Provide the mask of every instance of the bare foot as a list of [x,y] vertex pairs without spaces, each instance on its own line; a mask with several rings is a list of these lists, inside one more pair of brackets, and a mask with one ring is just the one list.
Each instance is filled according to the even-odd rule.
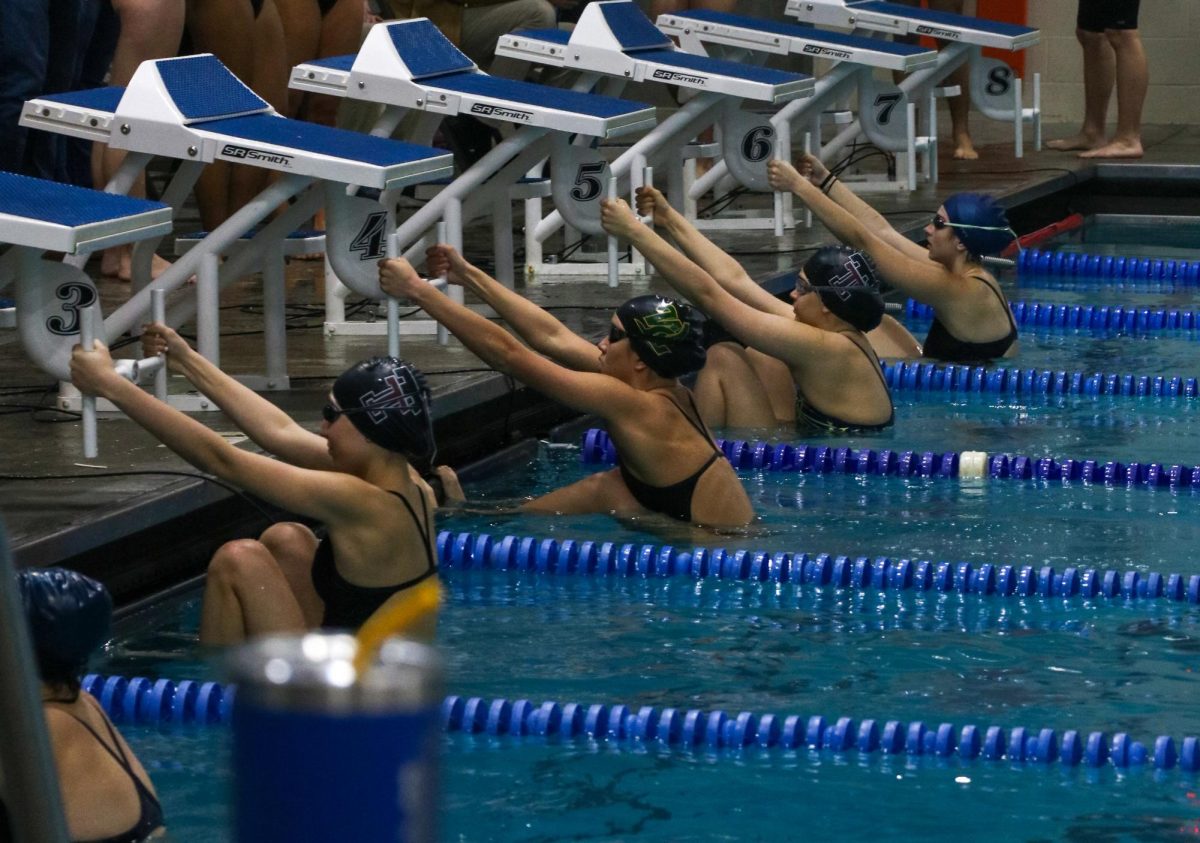
[[[101,263],[101,274],[126,282],[132,282],[132,248],[127,246],[109,248],[103,253]],[[171,262],[156,254],[152,257],[151,280],[156,279],[172,266]]]
[[1115,140],[1105,145],[1079,154],[1078,158],[1087,159],[1117,159],[1140,158],[1144,155],[1140,141],[1123,141]]
[[1046,143],[1047,148],[1059,151],[1093,150],[1103,143],[1103,138],[1081,133],[1077,135],[1067,138],[1052,140]]
[[978,160],[979,154],[973,145],[972,139],[968,136],[963,136],[956,139],[956,143],[953,155],[954,159],[959,160]]

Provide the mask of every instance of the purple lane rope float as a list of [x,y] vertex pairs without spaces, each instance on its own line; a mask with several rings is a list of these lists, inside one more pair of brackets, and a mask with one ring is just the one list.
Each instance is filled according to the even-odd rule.
[[[808,716],[615,704],[592,704],[447,696],[441,705],[441,723],[447,733],[550,740],[590,739],[618,747],[652,746],[735,755],[745,750],[819,750],[824,752],[921,756],[1049,765],[1126,768],[1151,766],[1159,770],[1200,771],[1200,739],[1189,735],[1177,744],[1172,736],[1160,735],[1149,745],[1120,732],[1014,728],[843,717]],[[237,686],[206,683],[91,674],[83,678],[82,688],[96,697],[114,722],[147,725],[226,726],[231,720]]]
[[[885,476],[1030,481],[1118,485],[1143,488],[1200,489],[1200,464],[1192,466],[1146,462],[1044,457],[1015,454],[989,454],[978,451],[948,452],[944,453],[866,449],[757,441],[716,439],[716,443],[736,469],[817,474],[847,474]],[[593,428],[584,433],[580,459],[585,464],[616,464],[616,450],[607,432]]]

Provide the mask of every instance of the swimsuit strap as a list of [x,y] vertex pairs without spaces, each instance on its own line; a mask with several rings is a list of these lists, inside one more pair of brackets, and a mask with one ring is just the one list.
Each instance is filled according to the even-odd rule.
[[1015,332],[1017,328],[1011,308],[998,287],[993,285],[986,277],[973,274],[966,275],[966,277],[979,281],[985,285],[996,296],[1002,307],[1010,323],[1011,329]]
[[[724,455],[716,445],[710,433],[705,426],[690,390],[685,390],[690,405],[696,418],[691,417],[669,394],[664,397],[673,405],[688,422],[705,440],[713,448],[717,455]],[[711,465],[712,459],[704,467]]]
[[864,347],[856,341],[852,335],[860,335],[863,333],[855,329],[838,331],[838,333],[845,335],[860,351],[866,355],[871,363],[873,369],[880,379],[889,402],[889,406],[894,408],[891,396],[883,370],[877,355],[871,350]]
[[413,520],[419,535],[422,539],[426,552],[428,563],[428,569],[419,576],[401,583],[394,587],[397,590],[405,589],[421,582],[437,572],[436,560],[430,542],[430,531],[426,528],[428,517],[428,509],[423,494],[418,491],[422,507],[422,517],[418,518],[415,510],[405,497],[399,492],[392,490],[387,490],[401,501]]
[[145,796],[157,804],[158,800],[135,772],[124,751],[115,730],[104,713],[98,702],[93,701],[94,708],[101,713],[101,718],[112,743],[111,747],[104,741],[100,734],[84,720],[71,712],[64,709],[60,709],[64,713],[73,718],[93,736],[97,742],[116,762],[132,780],[140,800]]

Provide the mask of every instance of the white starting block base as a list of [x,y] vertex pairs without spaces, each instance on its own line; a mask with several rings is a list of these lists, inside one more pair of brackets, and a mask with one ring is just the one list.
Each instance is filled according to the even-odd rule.
[[[219,412],[220,408],[205,396],[195,392],[168,395],[166,400],[169,405],[184,412]],[[56,405],[57,409],[67,412],[82,412],[82,396],[71,382],[60,382]],[[96,398],[96,412],[117,415],[123,415],[117,407],[106,399]]]
[[[342,336],[385,336],[387,332],[386,316],[381,314],[375,321],[368,320],[354,321],[327,321],[322,324],[325,337]],[[439,324],[426,316],[422,315],[399,320],[399,336],[433,336],[438,334]],[[473,304],[468,304],[468,308],[486,318],[497,318],[498,314],[490,306]]]
[[17,311],[14,305],[9,307],[0,307],[0,328],[16,328]]

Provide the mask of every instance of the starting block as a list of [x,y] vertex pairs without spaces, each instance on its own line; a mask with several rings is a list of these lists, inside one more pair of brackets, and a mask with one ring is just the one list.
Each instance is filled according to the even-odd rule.
[[[900,89],[914,101],[925,102],[952,72],[965,62],[970,68],[970,98],[975,107],[988,118],[1013,123],[1015,156],[1023,158],[1025,122],[1034,126],[1035,149],[1041,150],[1040,74],[1034,74],[1033,108],[1023,107],[1023,82],[1006,62],[982,57],[982,48],[989,47],[1012,51],[1021,50],[1040,42],[1040,31],[1034,28],[962,15],[934,11],[876,0],[788,0],[786,13],[806,22],[890,34],[927,36],[949,43],[940,53],[936,67],[916,72],[901,82]],[[855,122],[822,148],[822,158],[830,157],[862,132],[861,122]]]
[[[922,151],[928,168],[936,180],[936,131],[919,138],[904,95],[897,87],[874,79],[875,68],[912,73],[936,66],[938,55],[934,50],[887,40],[821,30],[792,23],[763,20],[707,10],[694,10],[661,15],[656,23],[662,31],[678,38],[682,47],[692,53],[735,49],[764,54],[789,54],[835,61],[833,68],[816,82],[813,97],[789,102],[757,130],[758,136],[779,136],[781,146],[790,146],[794,126],[803,127],[812,138],[820,138],[820,117],[856,89],[865,133],[877,147],[907,154],[909,189],[915,188],[916,154]],[[741,133],[725,142],[723,159],[689,188],[690,207],[729,173],[744,185],[748,179],[739,172],[753,165],[754,135]],[[701,220],[696,224],[711,228],[745,226],[746,221],[741,219]],[[781,224],[777,212],[773,221],[778,234],[791,225],[791,197],[786,197],[783,210],[787,219]]]
[[[492,77],[482,71],[425,18],[378,24],[371,30],[358,54],[325,59],[296,66],[290,83],[293,88],[381,103],[387,106],[372,134],[391,134],[407,110],[421,115],[416,131],[418,137],[430,136],[444,117],[466,115],[516,126],[517,130],[441,190],[395,229],[396,252],[415,256],[425,244],[428,231],[443,220],[448,242],[461,250],[463,222],[488,213],[493,216],[494,249],[499,279],[511,285],[513,257],[511,201],[517,197],[540,202],[543,191],[529,188],[527,174],[535,170],[540,184],[540,164],[549,156],[553,160],[568,148],[566,139],[573,136],[580,145],[651,128],[655,121],[653,108],[643,104],[599,95]],[[376,288],[374,264],[383,254],[361,247],[371,223],[363,208],[348,199],[326,209],[331,228],[327,250],[334,273],[349,289]],[[449,293],[461,300],[462,290],[455,287]],[[337,324],[326,324],[327,332],[337,332]],[[343,236],[334,236],[335,223]]]
[[[682,203],[685,192],[682,161],[686,147],[704,129],[715,124],[742,124],[755,118],[740,111],[743,100],[774,106],[813,94],[814,82],[809,76],[765,68],[741,61],[711,58],[682,51],[629,0],[610,0],[588,4],[571,34],[557,30],[524,30],[500,37],[497,55],[580,72],[576,88],[590,88],[603,78],[608,89],[620,89],[631,80],[675,85],[692,96],[672,115],[625,151],[609,167],[594,171],[600,162],[579,162],[573,171],[555,172],[554,181],[577,186],[581,195],[598,198],[608,176],[628,182],[631,194],[641,183],[648,166],[665,167],[668,173],[668,191],[673,201]],[[558,209],[526,230],[528,254],[540,254],[541,243],[566,223],[588,234],[597,232],[572,220],[573,206],[558,204]],[[769,158],[788,156],[788,149],[771,137],[758,138],[760,189],[766,186],[766,164]],[[560,266],[543,263],[541,273],[554,273]],[[744,132],[731,132],[740,138]]]
[[[44,260],[44,251],[76,254],[163,236],[171,231],[172,215],[169,205],[110,194],[8,173],[0,172],[0,242],[11,244],[16,287],[17,325],[25,352],[37,366],[60,381],[70,382],[70,352],[78,342],[90,347],[99,297],[93,281],[81,270],[64,262]],[[85,458],[97,456],[96,409],[94,397],[82,401]],[[138,366],[131,361],[120,361],[119,371],[136,381],[140,375],[159,372],[160,397],[165,397],[165,369],[158,358]]]
[[[448,175],[452,170],[451,155],[442,151],[283,118],[227,70],[214,56],[208,54],[143,62],[126,88],[107,88],[42,97],[25,103],[21,125],[102,142],[130,153],[107,190],[123,193],[153,155],[172,157],[183,162],[163,195],[167,203],[177,210],[191,190],[205,163],[226,161],[277,171],[281,177],[223,223],[155,280],[149,279],[149,263],[159,238],[143,239],[135,251],[135,294],[103,320],[101,336],[107,343],[134,328],[146,315],[152,290],[181,290],[192,275],[197,277],[196,297],[181,303],[167,316],[174,325],[196,315],[199,351],[219,365],[219,289],[256,267],[326,198],[365,188],[374,191],[386,216],[389,202],[403,187]],[[273,290],[267,275],[264,289],[266,372],[258,383],[288,388],[282,287]],[[186,399],[179,402],[186,409],[206,409],[208,401],[187,403]],[[256,227],[259,231],[242,246],[237,241]],[[263,222],[295,198],[289,207],[268,223]]]

